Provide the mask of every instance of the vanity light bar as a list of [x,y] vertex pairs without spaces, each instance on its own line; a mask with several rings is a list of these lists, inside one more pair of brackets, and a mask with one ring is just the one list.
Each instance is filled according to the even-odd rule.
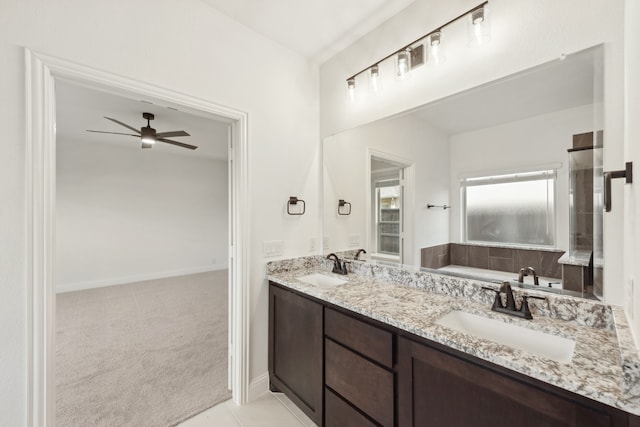
[[[476,27],[470,35],[477,39],[469,42],[470,46],[480,44],[482,40],[488,38],[488,34],[484,34],[482,26],[488,14],[486,7],[489,1],[486,1],[452,19],[444,24],[393,52],[358,72],[346,79],[347,85],[348,97],[349,101],[354,102],[355,98],[356,77],[366,72],[370,73],[375,72],[376,79],[378,76],[378,67],[380,63],[394,56],[405,62],[401,65],[401,70],[396,69],[396,74],[400,73],[397,77],[403,78],[408,71],[416,65],[410,61],[421,54],[418,52],[412,52],[414,45],[421,41],[425,40],[431,36],[435,36],[430,40],[432,46],[437,37],[437,44],[439,44],[443,28],[469,15],[469,25]],[[424,45],[416,46],[416,50],[424,50]],[[424,62],[423,58],[420,63]],[[398,63],[395,67],[398,68]],[[407,56],[409,60],[407,63]]]

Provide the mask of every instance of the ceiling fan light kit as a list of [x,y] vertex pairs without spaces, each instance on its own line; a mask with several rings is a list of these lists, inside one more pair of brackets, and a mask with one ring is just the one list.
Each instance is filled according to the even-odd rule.
[[146,121],[147,119],[147,125],[140,128],[140,131],[133,127],[110,117],[105,117],[105,118],[136,133],[134,134],[129,134],[117,132],[98,131],[92,130],[86,130],[89,132],[133,136],[141,139],[142,149],[151,148],[157,141],[193,150],[197,149],[197,146],[192,145],[172,140],[166,139],[168,137],[190,136],[190,134],[185,131],[173,131],[157,133],[155,129],[150,126],[150,121],[155,119],[154,114],[145,112],[141,114]]
[[156,139],[156,130],[150,127],[150,121],[154,120],[155,116],[151,113],[147,113],[143,113],[143,118],[147,120],[147,126],[140,129],[141,135],[142,148],[151,148],[154,143],[155,145]]

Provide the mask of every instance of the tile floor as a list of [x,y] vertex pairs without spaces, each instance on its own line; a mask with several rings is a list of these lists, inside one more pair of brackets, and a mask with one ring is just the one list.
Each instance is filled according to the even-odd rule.
[[268,393],[247,405],[237,406],[230,400],[222,403],[178,425],[178,427],[315,427],[314,423],[291,402],[287,397],[280,393]]

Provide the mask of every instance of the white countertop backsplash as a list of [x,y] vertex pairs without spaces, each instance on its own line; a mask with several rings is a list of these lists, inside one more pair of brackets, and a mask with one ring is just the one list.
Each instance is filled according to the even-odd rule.
[[[529,300],[534,319],[528,320],[490,311],[495,294],[480,288],[485,285],[497,289],[497,284],[427,272],[412,267],[379,265],[356,261],[349,264],[352,272],[346,276],[331,274],[333,263],[322,256],[310,256],[267,263],[267,279],[318,299],[369,317],[389,325],[559,387],[640,416],[640,358],[622,309],[594,301],[526,289],[513,288],[514,297],[519,306],[522,294],[545,296],[546,300]],[[573,360],[567,364],[557,362],[441,326],[435,323],[438,319],[452,310],[461,310],[575,340],[576,344]],[[295,277],[320,272],[348,280],[346,284],[330,288],[322,288],[299,281]]]

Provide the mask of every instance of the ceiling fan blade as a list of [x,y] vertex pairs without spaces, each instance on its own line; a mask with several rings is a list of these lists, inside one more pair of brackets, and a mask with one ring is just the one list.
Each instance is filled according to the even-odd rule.
[[104,116],[106,117],[103,117],[111,121],[127,128],[135,132],[139,135],[140,135],[140,133],[139,129],[137,129],[119,121],[115,119]]
[[156,137],[159,138],[175,137],[184,136],[190,136],[190,134],[185,131],[180,130],[182,131],[174,131],[166,132],[156,133]]
[[125,133],[113,132],[102,131],[92,130],[85,130],[88,132],[97,133],[110,134],[125,135],[137,137],[140,137],[140,135],[129,134]]
[[162,138],[158,138],[157,141],[159,141],[174,145],[193,150],[197,149],[199,147],[191,145],[175,141]]

